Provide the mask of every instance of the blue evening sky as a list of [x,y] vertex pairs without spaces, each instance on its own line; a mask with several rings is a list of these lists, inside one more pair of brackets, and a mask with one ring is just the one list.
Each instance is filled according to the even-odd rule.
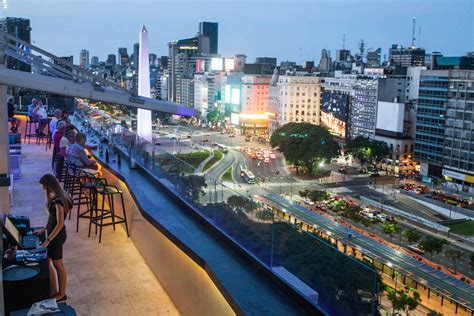
[[474,0],[257,0],[38,0],[8,0],[8,9],[0,11],[2,15],[30,18],[32,28],[32,38],[35,44],[59,56],[73,55],[77,64],[80,49],[85,48],[90,51],[90,56],[99,56],[100,60],[105,60],[107,53],[117,54],[117,47],[126,46],[130,52],[134,43],[138,41],[139,29],[144,23],[149,31],[150,51],[162,55],[167,55],[167,41],[194,36],[197,31],[199,21],[219,21],[219,50],[222,55],[228,56],[240,53],[246,54],[250,63],[258,56],[275,56],[279,61],[288,59],[295,61],[319,59],[321,48],[328,48],[334,58],[335,50],[342,47],[342,34],[346,33],[346,48],[356,51],[358,42],[363,38],[368,48],[381,47],[384,54],[388,54],[388,49],[392,42],[406,46],[411,45],[412,17],[416,17],[416,38],[421,25],[421,46],[426,48],[427,52],[440,51],[446,55],[463,55],[468,51],[474,51]]

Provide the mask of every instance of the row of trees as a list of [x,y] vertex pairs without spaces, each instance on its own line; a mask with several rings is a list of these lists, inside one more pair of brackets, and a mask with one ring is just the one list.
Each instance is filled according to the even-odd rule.
[[[272,135],[270,141],[272,147],[278,147],[288,161],[296,167],[304,167],[311,176],[314,171],[320,164],[328,161],[340,155],[340,149],[338,144],[333,138],[328,129],[322,126],[318,126],[308,123],[288,123],[277,129]],[[361,165],[371,164],[377,172],[377,165],[386,157],[391,153],[387,143],[360,136],[346,142],[344,149],[344,154],[351,155],[360,161]],[[207,120],[211,121],[209,116]]]

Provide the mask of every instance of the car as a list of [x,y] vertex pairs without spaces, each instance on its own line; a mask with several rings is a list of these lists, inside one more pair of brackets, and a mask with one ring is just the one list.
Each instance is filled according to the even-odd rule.
[[263,155],[259,154],[256,155],[257,159],[262,160],[264,159]]
[[159,146],[162,144],[159,142],[155,142],[154,145]]
[[347,173],[347,171],[348,167],[346,166],[342,166],[339,168],[339,172],[342,173]]
[[276,159],[276,155],[272,153],[269,155],[270,160],[271,159]]
[[265,157],[264,160],[265,163],[269,163],[270,161],[271,160],[267,157]]
[[231,138],[235,137],[235,134],[229,134],[230,139]]
[[251,159],[257,159],[257,155],[256,154],[252,152],[250,155]]
[[419,245],[412,245],[408,247],[410,250],[420,255],[423,255],[425,253],[421,248]]
[[246,142],[250,142],[251,138],[252,137],[247,136],[245,139]]

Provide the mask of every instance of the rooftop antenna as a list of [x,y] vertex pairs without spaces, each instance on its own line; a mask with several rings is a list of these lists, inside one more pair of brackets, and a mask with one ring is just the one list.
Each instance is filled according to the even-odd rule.
[[363,60],[363,58],[365,51],[366,44],[362,38],[360,42],[359,42],[358,46],[360,53],[360,58],[362,62]]
[[413,20],[412,36],[412,43],[411,45],[413,49],[415,46],[415,33],[416,21],[416,17],[413,17],[412,22]]
[[345,49],[345,34],[343,34],[343,44],[342,47],[344,51]]
[[422,29],[420,25],[418,35],[418,46],[421,47],[421,29]]

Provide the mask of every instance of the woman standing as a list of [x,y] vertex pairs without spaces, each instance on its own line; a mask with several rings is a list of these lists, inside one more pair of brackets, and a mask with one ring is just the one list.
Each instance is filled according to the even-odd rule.
[[63,301],[67,299],[66,290],[67,277],[63,259],[63,246],[66,240],[66,231],[64,221],[66,215],[71,209],[73,204],[71,199],[64,191],[55,177],[50,174],[45,174],[39,182],[46,194],[46,208],[49,216],[46,228],[35,232],[35,234],[41,234],[47,231],[47,239],[39,247],[47,248],[48,252],[48,262],[50,277],[50,288],[52,296],[58,301]]

